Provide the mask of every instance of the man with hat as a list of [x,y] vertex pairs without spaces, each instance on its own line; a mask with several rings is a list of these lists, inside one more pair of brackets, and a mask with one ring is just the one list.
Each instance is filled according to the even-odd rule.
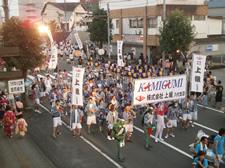
[[171,132],[170,136],[173,137],[175,137],[174,132],[174,128],[177,127],[177,119],[179,116],[179,111],[177,107],[177,103],[173,103],[169,108],[168,112],[167,113],[167,121],[168,119],[167,126],[167,135],[166,133],[165,138],[168,138],[170,128],[171,128]]
[[145,111],[142,118],[142,126],[144,127],[145,141],[145,146],[146,150],[148,150],[152,147],[149,145],[149,141],[150,135],[151,134],[153,129],[155,129],[156,125],[154,118],[154,112],[155,110],[151,107]]
[[121,151],[123,146],[125,145],[124,140],[123,140],[126,133],[125,126],[125,120],[121,119],[118,118],[118,122],[115,124],[114,124],[112,133],[112,137],[114,137],[116,139],[118,151],[117,153],[117,157],[120,162],[124,162],[124,158],[122,158]]

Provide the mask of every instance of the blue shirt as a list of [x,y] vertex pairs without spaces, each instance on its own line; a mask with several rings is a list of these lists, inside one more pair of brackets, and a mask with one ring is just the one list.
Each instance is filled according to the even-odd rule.
[[[201,143],[198,143],[196,146],[195,151],[193,152],[198,153],[201,149]],[[203,145],[203,151],[206,153],[205,145]]]
[[[198,168],[198,165],[199,157],[196,157],[193,162],[194,165],[195,163],[195,168]],[[207,159],[204,158],[202,166],[203,165],[204,167],[208,167],[208,163]]]
[[225,137],[221,137],[221,139],[219,135],[217,135],[214,139],[213,150],[211,151],[215,154],[216,154],[215,149],[215,141],[218,140],[217,150],[218,154],[219,155],[223,155],[224,154],[223,147],[225,139]]

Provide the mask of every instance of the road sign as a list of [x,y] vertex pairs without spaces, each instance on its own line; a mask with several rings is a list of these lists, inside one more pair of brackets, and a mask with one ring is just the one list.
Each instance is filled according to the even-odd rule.
[[33,83],[30,81],[25,81],[24,84],[25,87],[31,87],[29,86]]
[[10,94],[12,94],[25,93],[24,83],[24,79],[18,79],[16,80],[12,80],[8,81],[8,89]]

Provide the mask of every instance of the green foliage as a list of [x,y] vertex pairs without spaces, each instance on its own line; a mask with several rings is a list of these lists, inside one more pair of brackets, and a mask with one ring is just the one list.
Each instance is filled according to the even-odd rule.
[[57,22],[56,24],[55,20],[53,20],[49,22],[48,25],[49,30],[53,33],[54,32],[55,32],[57,26]]
[[17,58],[14,57],[4,58],[4,60],[6,63],[7,67],[14,67],[14,65],[17,69],[21,69],[24,73],[25,72],[29,69],[35,68],[43,62],[43,55],[41,54],[41,50],[40,46],[42,42],[41,41],[40,35],[38,29],[34,28],[34,26],[27,20],[23,21],[17,18],[11,18],[10,20],[5,23],[2,29],[1,33],[3,37],[2,41],[4,42],[4,47],[19,47],[21,57]]
[[183,11],[180,11],[176,9],[175,11],[171,12],[164,23],[164,26],[160,27],[160,33],[159,37],[160,47],[161,51],[165,51],[166,53],[170,53],[174,54],[176,51],[176,50],[180,50],[183,52],[187,51],[191,42],[192,42],[195,36],[195,27],[191,25],[191,21],[184,15]]
[[[107,16],[107,12],[102,9],[97,8],[93,13],[93,17],[94,16],[92,21],[93,22],[88,25],[88,30],[86,31],[90,32],[90,40],[94,42],[100,42],[100,47],[102,47],[102,44],[107,42],[108,40],[108,31]],[[113,26],[111,20],[110,21],[110,28],[114,27]],[[110,37],[110,40],[112,40],[112,34]]]

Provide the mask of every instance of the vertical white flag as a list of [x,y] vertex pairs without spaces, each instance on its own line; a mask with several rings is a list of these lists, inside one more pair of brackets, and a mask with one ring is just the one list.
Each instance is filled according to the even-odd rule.
[[123,62],[122,51],[123,45],[123,41],[117,41],[117,64],[118,66],[122,66],[123,67],[124,66]]
[[75,31],[74,35],[80,50],[84,47],[83,46],[80,38],[78,33],[76,32]]
[[191,83],[191,91],[196,92],[203,92],[203,86],[204,74],[205,66],[206,56],[199,55],[193,54],[192,61],[192,66]]
[[84,68],[77,68],[73,67],[72,74],[72,105],[79,105],[83,106],[83,82]]
[[53,46],[51,49],[51,54],[52,52],[51,57],[51,59],[50,57],[48,68],[55,69],[57,65],[58,59],[57,61],[58,57],[58,50],[56,46]]

